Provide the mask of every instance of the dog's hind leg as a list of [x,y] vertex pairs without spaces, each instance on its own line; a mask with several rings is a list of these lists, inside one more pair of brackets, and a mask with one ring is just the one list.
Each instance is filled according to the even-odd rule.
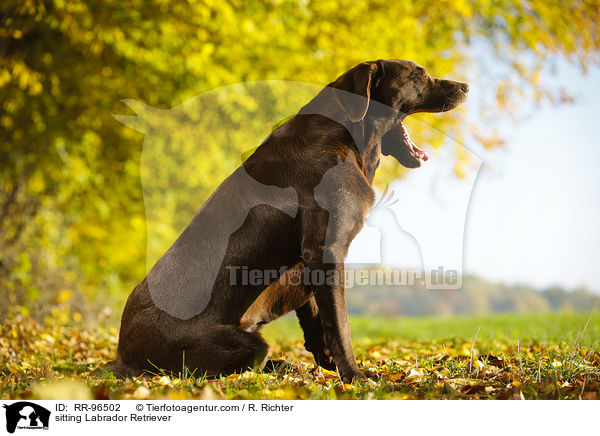
[[176,362],[168,366],[175,366],[171,370],[180,371],[184,366],[197,376],[216,376],[242,372],[249,369],[262,369],[265,365],[269,347],[265,340],[257,333],[252,333],[232,325],[216,325],[202,328],[201,332],[193,339],[186,340],[187,344],[183,349],[176,351],[179,355]]
[[[262,369],[265,365],[269,347],[265,340],[257,333],[251,333],[233,325],[200,326],[193,334],[187,329],[186,334],[172,344],[165,347],[155,344],[151,347],[129,350],[104,366],[93,371],[90,376],[105,377],[111,373],[116,377],[138,376],[144,372],[155,373],[163,370],[175,374],[181,374],[184,369],[198,377],[223,375],[242,372],[249,369]],[[148,344],[149,340],[140,343]]]

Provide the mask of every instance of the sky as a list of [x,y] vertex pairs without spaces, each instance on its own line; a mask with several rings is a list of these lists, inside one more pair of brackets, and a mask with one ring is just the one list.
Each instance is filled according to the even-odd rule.
[[[598,103],[600,99],[600,69],[593,69],[584,76],[575,68],[562,62],[552,83],[563,86],[577,99],[574,104],[553,106],[546,104],[503,134],[509,139],[502,149],[484,155],[474,149],[474,166],[463,182],[452,175],[447,152],[432,153],[429,161],[403,179],[392,184],[393,196],[400,200],[392,206],[396,219],[376,226],[366,225],[350,247],[347,263],[380,261],[391,266],[414,265],[415,245],[420,248],[424,266],[456,269],[465,274],[477,274],[489,280],[510,283],[523,283],[542,288],[555,285],[571,289],[582,286],[600,294],[600,140],[597,133],[600,126]],[[472,85],[469,98],[476,102],[479,90]],[[382,241],[396,248],[392,254],[382,248]]]

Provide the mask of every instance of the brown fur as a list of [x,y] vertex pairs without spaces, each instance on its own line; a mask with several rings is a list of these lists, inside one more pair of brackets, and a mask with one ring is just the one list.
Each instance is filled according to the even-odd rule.
[[[380,159],[382,143],[404,165],[413,167],[419,164],[393,138],[401,119],[408,114],[421,111],[432,112],[450,110],[464,100],[468,86],[462,83],[431,78],[415,63],[400,60],[380,61],[359,64],[330,84],[329,89],[346,91],[364,98],[360,104],[350,104],[344,93],[327,98],[327,87],[294,117],[272,133],[243,165],[250,176],[262,184],[284,188],[291,187],[298,193],[298,212],[294,218],[266,204],[253,207],[240,228],[232,234],[208,304],[201,313],[189,319],[178,319],[157,308],[152,299],[146,278],[133,291],[129,297],[122,316],[117,359],[105,367],[118,375],[133,375],[158,367],[178,373],[184,365],[197,374],[217,375],[241,371],[251,367],[263,367],[269,347],[259,333],[260,327],[295,309],[305,336],[306,349],[313,353],[317,362],[325,368],[337,369],[345,383],[362,376],[353,353],[343,284],[326,284],[315,286],[293,285],[284,280],[286,276],[306,269],[336,271],[343,277],[345,257],[350,243],[362,227],[374,199],[372,183]],[[243,265],[261,270],[291,268],[270,286],[231,285],[227,265]],[[344,173],[332,175],[325,206],[315,196],[315,189],[328,171],[341,162],[346,164]],[[377,109],[372,101],[395,110],[387,112]],[[235,204],[236,199],[221,193],[223,201]],[[316,106],[335,117],[324,116],[313,110]],[[327,242],[328,229],[332,232]]]

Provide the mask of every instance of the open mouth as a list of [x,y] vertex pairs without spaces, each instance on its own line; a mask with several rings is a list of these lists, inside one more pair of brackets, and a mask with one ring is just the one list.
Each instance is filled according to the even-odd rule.
[[415,160],[421,162],[427,162],[429,157],[427,151],[424,150],[415,145],[411,139],[405,126],[400,122],[401,134],[400,139],[404,144],[407,148],[409,153]]
[[397,120],[397,124],[382,137],[381,147],[381,151],[383,155],[394,157],[399,163],[408,168],[416,168],[421,166],[422,162],[426,162],[429,158],[428,153],[414,144],[401,120]]

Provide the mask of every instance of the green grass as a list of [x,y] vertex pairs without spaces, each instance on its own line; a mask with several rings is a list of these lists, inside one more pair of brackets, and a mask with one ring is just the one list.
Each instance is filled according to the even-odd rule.
[[337,373],[323,370],[315,365],[312,355],[304,350],[301,331],[294,317],[287,317],[263,328],[264,336],[271,345],[271,358],[286,358],[292,365],[276,374],[253,370],[207,381],[201,374],[172,376],[157,370],[145,376],[123,380],[94,378],[89,376],[90,371],[115,357],[117,329],[96,327],[91,329],[54,322],[42,326],[27,316],[1,323],[0,352],[6,362],[0,365],[0,396],[4,399],[51,399],[74,398],[119,399],[123,398],[152,399],[226,398],[231,399],[399,399],[407,398],[446,399],[598,399],[600,390],[600,314],[551,313],[440,318],[379,318],[351,317],[353,343],[359,365],[369,378],[348,385],[341,382]]
[[[586,324],[589,314],[567,313],[543,313],[522,315],[506,314],[479,316],[461,316],[445,318],[428,317],[418,318],[375,318],[356,316],[351,317],[352,341],[382,342],[409,339],[421,341],[429,341],[450,338],[472,340],[480,327],[478,339],[482,341],[499,340],[505,342],[528,341],[535,340],[546,343],[574,340]],[[278,342],[292,339],[302,340],[302,332],[295,317],[287,316],[263,328],[263,334],[269,342]],[[581,345],[591,346],[600,342],[600,313],[591,318]]]

